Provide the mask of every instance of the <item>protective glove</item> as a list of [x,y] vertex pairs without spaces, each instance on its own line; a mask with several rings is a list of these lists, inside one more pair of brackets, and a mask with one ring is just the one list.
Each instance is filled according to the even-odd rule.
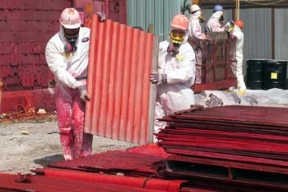
[[106,20],[106,16],[105,13],[101,12],[97,12],[97,14],[99,17],[99,21],[102,22]]
[[230,34],[231,39],[233,40],[237,40],[237,36],[236,36],[232,34]]
[[90,101],[90,97],[89,97],[87,92],[86,85],[82,85],[77,88],[79,92],[80,97],[83,101],[87,102],[85,101]]
[[150,75],[150,81],[155,84],[166,83],[167,83],[167,74],[153,73],[151,74]]

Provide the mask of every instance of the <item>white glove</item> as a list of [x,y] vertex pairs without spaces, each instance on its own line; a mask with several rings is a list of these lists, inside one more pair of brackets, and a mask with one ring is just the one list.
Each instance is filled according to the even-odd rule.
[[167,74],[153,73],[151,74],[150,75],[150,80],[151,82],[156,84],[159,83],[159,84],[162,83],[167,83]]
[[99,20],[100,22],[104,22],[106,20],[106,16],[105,13],[101,12],[97,12],[98,17],[99,15]]
[[86,85],[82,85],[77,88],[79,92],[80,97],[83,101],[87,102],[85,101],[90,101],[90,97],[88,95]]

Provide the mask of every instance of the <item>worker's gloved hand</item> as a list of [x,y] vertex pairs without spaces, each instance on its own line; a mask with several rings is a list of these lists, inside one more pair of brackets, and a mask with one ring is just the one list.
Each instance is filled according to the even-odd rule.
[[88,95],[86,85],[82,85],[77,88],[79,92],[80,97],[83,101],[87,102],[85,101],[90,101],[90,97]]
[[151,74],[150,75],[150,81],[153,83],[158,84],[163,83],[167,83],[167,74],[153,73]]
[[97,12],[97,14],[99,17],[99,21],[102,22],[106,20],[106,16],[105,13],[101,12]]
[[230,34],[231,39],[233,40],[237,40],[237,36],[236,36],[232,34]]
[[179,50],[180,44],[174,43],[170,43],[167,48],[167,51],[168,53],[174,55],[172,56],[176,56],[179,52]]
[[208,36],[206,36],[206,41],[210,42],[213,41],[212,37]]

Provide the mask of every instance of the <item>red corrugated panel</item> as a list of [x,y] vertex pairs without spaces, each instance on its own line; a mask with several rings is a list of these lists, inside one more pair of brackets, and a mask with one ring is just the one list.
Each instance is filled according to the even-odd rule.
[[142,187],[142,190],[157,192],[179,192],[181,185],[187,181],[181,180],[166,180],[154,178],[140,177],[135,177],[123,176],[103,174],[98,174],[82,172],[69,170],[65,170],[46,168],[45,171],[45,178],[63,178],[77,181],[101,183],[105,186],[106,184],[110,185],[114,185],[120,187],[125,187],[132,190],[126,192],[134,191],[131,189],[136,189],[140,190]]
[[154,120],[154,103],[156,92],[156,88],[150,84],[149,75],[154,67],[157,66],[158,41],[156,36],[110,20],[103,22],[99,22],[97,15],[92,18],[92,31],[91,36],[88,75],[88,92],[91,97],[91,101],[86,103],[85,132],[128,142],[141,144],[145,144],[152,141],[153,124]]
[[[103,179],[105,181],[100,175],[98,176],[94,174],[64,171],[55,170],[48,173],[48,177],[33,175],[18,175],[6,174],[0,173],[0,191],[3,192],[28,191],[54,192],[64,191],[75,192],[91,192],[95,191],[100,192],[163,192],[168,190],[158,190],[153,188],[151,189],[144,188],[146,178],[142,178],[142,181],[136,177],[134,181],[132,177],[130,178],[132,185],[125,185],[120,181],[125,180],[125,177],[121,177],[115,176],[118,183],[109,182],[103,183]],[[181,183],[179,180],[178,188]],[[55,178],[48,178],[52,176]],[[62,176],[68,176],[66,177],[60,177]]]

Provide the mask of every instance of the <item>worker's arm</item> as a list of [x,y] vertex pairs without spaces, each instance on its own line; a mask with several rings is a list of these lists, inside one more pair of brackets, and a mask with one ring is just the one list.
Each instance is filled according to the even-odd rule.
[[69,87],[74,89],[80,86],[77,81],[67,70],[67,65],[64,57],[59,49],[54,43],[50,41],[47,45],[45,51],[46,61],[52,73],[53,73],[57,80],[58,80],[65,85]]

